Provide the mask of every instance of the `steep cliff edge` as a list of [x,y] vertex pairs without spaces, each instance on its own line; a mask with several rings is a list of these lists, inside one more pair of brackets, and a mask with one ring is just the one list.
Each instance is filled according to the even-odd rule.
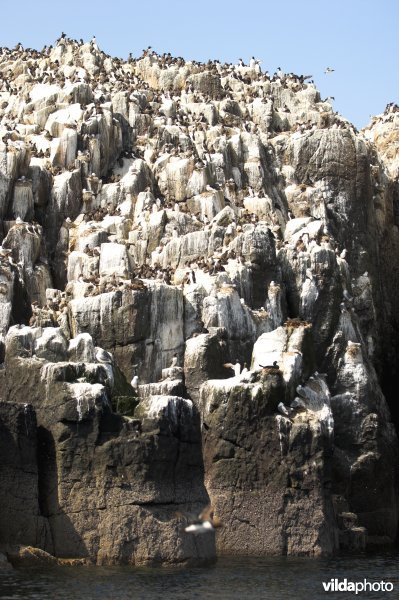
[[[58,557],[85,558],[97,563],[187,562],[213,559],[217,553],[318,555],[396,542],[398,515],[398,412],[396,406],[398,318],[399,195],[398,108],[391,105],[361,133],[332,109],[311,83],[293,74],[265,75],[254,61],[248,66],[189,62],[146,50],[140,58],[123,61],[102,53],[95,42],[85,44],[61,37],[55,46],[40,51],[2,48],[0,56],[0,412],[1,546],[32,545]],[[199,538],[184,531],[185,522],[210,501],[224,526]]]

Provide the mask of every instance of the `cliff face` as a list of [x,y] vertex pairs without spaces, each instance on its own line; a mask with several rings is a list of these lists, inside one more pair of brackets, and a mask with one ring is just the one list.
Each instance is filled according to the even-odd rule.
[[[40,547],[56,556],[89,558],[101,563],[139,562],[161,560],[179,562],[208,556],[213,550],[212,539],[196,545],[192,536],[182,536],[179,514],[202,507],[209,500],[203,484],[203,470],[199,421],[190,400],[172,396],[152,396],[146,405],[145,415],[140,419],[129,419],[113,412],[110,400],[110,388],[114,385],[111,365],[90,362],[88,346],[81,343],[72,363],[60,349],[65,339],[57,328],[12,327],[7,337],[4,391],[7,401],[1,404],[3,424],[8,436],[19,450],[16,456],[10,448],[3,455],[4,477],[23,489],[22,506],[7,507],[15,491],[6,486],[2,500],[6,511],[17,511],[17,518],[3,523],[2,541],[10,544],[23,543]],[[40,347],[54,354],[45,358],[38,352]],[[21,525],[29,518],[32,522],[27,532]],[[6,478],[8,470],[23,471]],[[29,399],[29,404],[18,404]]]
[[[294,74],[268,77],[254,64],[243,66],[195,63],[147,52],[126,62],[104,55],[94,42],[86,45],[63,38],[46,50],[3,49],[0,58],[0,237],[0,349],[1,543],[33,545],[59,557],[84,557],[99,563],[178,562],[212,558],[218,553],[279,554],[328,554],[340,549],[395,542],[397,526],[397,437],[391,417],[399,424],[395,406],[398,312],[396,260],[399,254],[398,113],[393,105],[360,134],[321,99],[315,87]],[[211,500],[224,528],[197,538],[184,532],[184,521]]]

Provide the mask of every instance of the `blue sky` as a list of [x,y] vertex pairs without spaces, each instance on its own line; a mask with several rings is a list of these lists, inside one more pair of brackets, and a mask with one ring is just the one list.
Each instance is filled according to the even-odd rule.
[[[19,0],[2,4],[0,19],[0,45],[12,47],[19,41],[25,46],[39,48],[54,42],[63,29],[70,37],[89,39],[95,34],[100,47],[109,54],[127,58],[129,51],[138,56],[142,49],[150,45],[160,53],[167,51],[187,59],[206,60],[211,57],[234,63],[240,56],[246,61],[253,55],[262,60],[262,67],[273,73],[279,65],[285,71],[300,74],[312,74],[323,97],[335,96],[334,107],[359,128],[367,124],[371,115],[381,113],[388,102],[399,102],[398,34],[399,0],[335,0],[328,2],[317,0],[279,0],[248,1],[204,0],[193,1],[127,0],[65,0],[61,2],[45,0]],[[328,76],[323,73],[326,66],[335,67],[335,72]]]

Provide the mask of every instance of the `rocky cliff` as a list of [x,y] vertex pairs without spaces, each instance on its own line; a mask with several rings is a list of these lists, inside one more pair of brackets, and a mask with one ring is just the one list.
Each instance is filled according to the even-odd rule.
[[[58,557],[83,558],[98,563],[186,562],[213,559],[217,553],[317,555],[395,542],[398,522],[397,473],[399,411],[396,406],[398,359],[399,153],[399,111],[392,104],[361,133],[332,109],[307,78],[281,72],[269,77],[252,58],[250,66],[191,62],[146,50],[139,59],[120,60],[102,53],[95,40],[85,44],[62,36],[53,48],[0,50],[0,385],[0,543],[5,550],[17,545],[31,545]],[[184,531],[185,522],[211,501],[224,527],[198,537]]]

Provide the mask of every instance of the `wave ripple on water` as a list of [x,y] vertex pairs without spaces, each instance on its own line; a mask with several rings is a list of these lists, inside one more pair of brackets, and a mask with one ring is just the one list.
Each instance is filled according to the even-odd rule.
[[81,598],[85,600],[166,600],[170,599],[177,600],[259,600],[303,600],[325,598],[333,600],[355,597],[352,593],[326,593],[321,584],[335,578],[342,580],[346,577],[349,581],[391,581],[395,587],[393,593],[371,592],[360,594],[356,598],[379,599],[386,597],[397,597],[399,587],[398,554],[384,554],[372,556],[344,556],[328,559],[226,557],[220,558],[216,564],[210,567],[192,568],[72,567],[61,567],[26,569],[18,569],[0,572],[0,599],[5,600],[75,600]]

